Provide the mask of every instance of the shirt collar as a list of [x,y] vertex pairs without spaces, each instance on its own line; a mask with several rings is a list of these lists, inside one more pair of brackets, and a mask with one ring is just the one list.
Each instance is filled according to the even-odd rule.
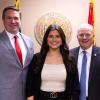
[[[90,54],[91,56],[92,50],[93,45],[91,46],[89,46],[91,47],[85,50],[88,54]],[[80,54],[84,51],[80,46],[79,53]]]
[[[7,34],[10,39],[14,39],[13,38],[15,34],[9,33],[11,32],[6,31]],[[19,31],[16,35],[18,36],[19,39],[20,37],[20,33]]]

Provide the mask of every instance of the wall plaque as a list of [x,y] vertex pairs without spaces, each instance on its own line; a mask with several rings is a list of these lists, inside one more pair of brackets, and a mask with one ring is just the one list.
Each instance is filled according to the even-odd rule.
[[40,45],[41,45],[43,37],[48,26],[52,24],[57,24],[61,26],[66,36],[66,40],[68,44],[69,43],[71,38],[72,28],[70,21],[64,16],[61,14],[53,12],[49,12],[51,13],[48,13],[40,17],[37,22],[35,26],[35,31],[34,29],[35,33],[34,31],[36,39]]

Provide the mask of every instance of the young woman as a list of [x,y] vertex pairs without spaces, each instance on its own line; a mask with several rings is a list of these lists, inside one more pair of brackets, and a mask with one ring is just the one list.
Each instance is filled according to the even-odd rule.
[[27,77],[26,90],[26,94],[27,100],[79,100],[79,87],[78,74],[75,62],[69,55],[69,51],[68,47],[66,43],[66,39],[63,31],[61,27],[55,24],[53,24],[48,27],[44,35],[44,36],[40,53],[35,54],[29,66],[28,74]]

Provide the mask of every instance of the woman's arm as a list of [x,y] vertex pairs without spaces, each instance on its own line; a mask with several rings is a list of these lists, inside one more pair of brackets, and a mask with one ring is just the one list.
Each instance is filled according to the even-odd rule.
[[28,65],[28,70],[26,80],[26,92],[25,90],[26,94],[26,98],[28,98],[28,100],[34,100],[29,98],[32,98],[34,96],[36,87],[35,84],[36,86],[35,81],[36,81],[35,78],[36,80],[34,73],[33,69],[34,69],[35,64],[37,57],[36,59],[36,55],[34,55],[34,56],[29,66]]
[[34,96],[31,96],[26,99],[28,100],[34,100]]

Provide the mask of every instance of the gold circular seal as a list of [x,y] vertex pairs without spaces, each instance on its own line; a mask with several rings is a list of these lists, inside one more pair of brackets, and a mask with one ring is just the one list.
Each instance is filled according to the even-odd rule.
[[40,18],[37,22],[35,28],[35,33],[34,31],[36,39],[40,45],[41,45],[43,37],[48,26],[52,24],[57,24],[61,26],[65,34],[66,38],[66,42],[69,43],[71,38],[72,28],[70,21],[65,17],[62,15],[58,13],[53,12],[49,12],[51,13],[48,13],[44,15],[41,17]]

